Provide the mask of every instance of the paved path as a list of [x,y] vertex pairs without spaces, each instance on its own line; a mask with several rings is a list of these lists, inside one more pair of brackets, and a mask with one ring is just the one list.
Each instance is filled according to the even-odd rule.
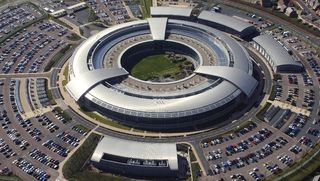
[[273,105],[277,106],[283,109],[289,109],[293,112],[298,113],[300,113],[307,116],[310,116],[310,111],[307,110],[302,108],[296,107],[286,103],[278,101],[274,100],[276,101],[274,101],[269,100],[267,101]]

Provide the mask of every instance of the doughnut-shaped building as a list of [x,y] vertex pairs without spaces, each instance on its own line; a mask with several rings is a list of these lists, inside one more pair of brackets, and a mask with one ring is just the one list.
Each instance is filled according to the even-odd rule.
[[[253,93],[258,83],[253,76],[253,65],[247,52],[239,43],[223,32],[208,26],[188,21],[163,18],[149,18],[149,19],[125,23],[108,28],[90,37],[78,47],[71,58],[69,66],[69,83],[65,86],[71,96],[80,104],[129,126],[147,129],[173,129],[186,128],[206,123],[229,113],[242,101],[248,99]],[[140,80],[130,75],[130,68],[144,57],[165,52],[173,52],[184,56],[190,59],[195,68],[194,72],[190,75],[181,79],[158,82]]]

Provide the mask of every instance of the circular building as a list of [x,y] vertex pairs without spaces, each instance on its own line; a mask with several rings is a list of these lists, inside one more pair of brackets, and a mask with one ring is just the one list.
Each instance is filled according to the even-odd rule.
[[[187,128],[206,123],[229,113],[240,103],[248,99],[254,91],[258,83],[252,75],[253,71],[253,66],[249,56],[245,49],[237,42],[224,33],[209,26],[187,21],[162,18],[150,18],[148,19],[121,24],[104,30],[87,39],[77,48],[72,57],[69,66],[69,82],[66,87],[71,96],[80,104],[129,126],[146,129],[178,129]],[[186,61],[180,64],[181,71],[172,75],[166,74],[161,77],[153,76],[147,80],[132,75],[132,70],[142,59],[155,55],[165,55],[173,62]],[[150,66],[146,66],[143,71],[160,68],[155,64]]]

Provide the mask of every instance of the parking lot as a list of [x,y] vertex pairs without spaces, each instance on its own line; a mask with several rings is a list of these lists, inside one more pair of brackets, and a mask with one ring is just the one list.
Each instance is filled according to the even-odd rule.
[[40,115],[27,119],[23,118],[19,112],[13,104],[17,100],[15,94],[10,94],[16,85],[16,79],[2,79],[0,83],[0,101],[2,105],[0,107],[0,119],[1,125],[0,138],[0,153],[1,163],[5,165],[11,165],[8,168],[24,180],[45,179],[55,179],[57,176],[57,169],[59,168],[59,164],[70,151],[78,145],[78,143],[86,134],[85,132],[75,127],[76,122],[64,121],[64,119],[58,111],[50,111]]
[[1,73],[31,73],[42,72],[49,61],[52,57],[64,47],[68,43],[67,36],[71,34],[67,29],[60,25],[47,21],[46,21],[36,23],[29,27],[24,29],[2,43],[0,47],[0,51],[2,52],[0,56],[0,63]]
[[127,21],[133,18],[128,14],[132,13],[127,11],[131,11],[129,7],[127,9],[124,1],[114,0],[99,1],[89,0],[88,4],[92,9],[97,16],[104,22],[107,24],[119,24]]
[[[217,180],[222,177],[228,180],[236,178],[238,173],[248,180],[258,180],[276,172],[291,164],[301,156],[306,150],[306,146],[300,144],[296,145],[297,140],[289,136],[265,123],[261,123],[254,126],[249,126],[236,133],[232,133],[221,137],[218,139],[213,139],[201,145],[203,149],[203,153],[206,157],[210,165],[210,169],[212,170],[212,175],[203,179],[205,180]],[[294,149],[298,149],[298,152]]]
[[12,6],[8,8],[2,12],[0,12],[0,39],[5,37],[10,33],[14,31],[18,28],[25,24],[42,16],[41,12],[36,8],[33,5],[26,3],[16,6]]

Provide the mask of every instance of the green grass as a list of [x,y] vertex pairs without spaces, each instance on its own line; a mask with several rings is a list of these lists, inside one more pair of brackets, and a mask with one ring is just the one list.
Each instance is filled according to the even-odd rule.
[[256,115],[257,118],[263,121],[264,121],[264,114],[266,111],[271,105],[271,103],[267,102],[263,107]]
[[69,70],[68,66],[66,66],[63,72],[63,73],[65,80],[62,81],[62,83],[63,87],[67,85],[68,81],[68,78]]
[[244,128],[249,126],[250,125],[254,123],[251,121],[245,121],[240,124],[240,125],[233,129],[233,132],[237,132]]
[[142,16],[145,18],[149,18],[150,16],[150,8],[152,5],[152,0],[140,0],[140,4],[142,12]]
[[113,174],[105,173],[100,173],[86,169],[87,170],[81,171],[83,172],[79,172],[73,177],[68,180],[71,181],[86,181],[90,180],[99,181],[127,181],[131,180],[131,179],[123,177],[117,176],[111,175]]
[[252,121],[244,121],[235,128],[231,130],[225,132],[214,137],[212,137],[206,138],[201,141],[202,145],[203,143],[207,143],[215,139],[219,139],[225,136],[225,135],[237,132],[245,127],[246,127],[253,123]]
[[281,74],[275,74],[273,75],[274,77],[275,82],[277,80],[282,79],[282,78]]
[[90,159],[91,156],[94,151],[94,150],[98,144],[101,137],[102,136],[93,133],[89,135],[89,136],[77,151],[67,160],[62,169],[64,177],[69,180],[75,177],[77,177],[82,170],[81,170],[88,159]]
[[78,128],[84,131],[89,132],[90,130],[90,129],[80,124],[73,126],[77,128]]
[[1,175],[0,177],[0,181],[22,181],[22,179],[17,176],[13,174],[6,176],[5,175]]
[[49,19],[61,25],[66,27],[67,28],[71,30],[73,29],[71,26],[66,23],[62,21],[57,18],[53,17],[54,16],[49,15]]
[[56,63],[60,61],[63,56],[68,52],[75,48],[75,45],[71,44],[67,44],[67,45],[54,55],[48,64],[45,66],[44,70],[45,72],[50,71],[52,67],[54,67]]
[[139,79],[144,80],[149,80],[155,77],[161,77],[165,75],[173,75],[180,72],[179,64],[177,63],[172,63],[170,59],[165,56],[164,54],[159,54],[161,55],[155,55],[147,57],[143,59],[133,67],[131,71],[131,75]]
[[77,41],[81,39],[82,38],[75,33],[73,33],[69,36],[67,36],[68,39],[72,41]]
[[6,5],[7,0],[0,0],[0,6],[4,5],[5,3]]
[[201,169],[199,163],[195,162],[197,163],[191,163],[192,176],[194,181],[197,181],[198,179],[196,176],[198,171],[202,170]]
[[86,109],[80,109],[81,113],[82,112],[93,119],[94,119],[104,124],[117,128],[127,130],[131,130],[131,127],[126,126],[119,123],[103,117],[93,112],[85,110]]
[[54,99],[51,91],[48,86],[48,81],[49,80],[45,79],[45,90],[51,105],[55,105],[56,103]]
[[72,117],[68,114],[60,107],[56,107],[53,109],[57,112],[61,113],[63,117],[64,117],[67,122],[70,122],[72,119]]
[[91,22],[95,21],[99,19],[97,15],[95,13],[91,8],[89,8],[89,12],[88,21]]
[[190,157],[190,161],[192,162],[197,161],[196,157],[193,151],[191,150],[189,151]]

